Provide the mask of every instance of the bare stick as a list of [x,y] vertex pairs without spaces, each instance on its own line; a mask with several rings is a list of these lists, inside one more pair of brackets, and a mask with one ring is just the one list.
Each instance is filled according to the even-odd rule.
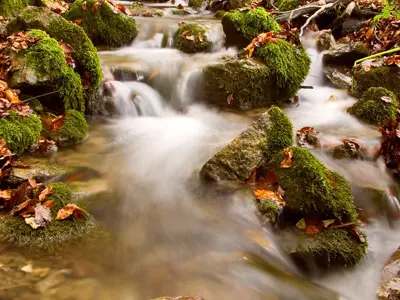
[[301,37],[303,34],[304,29],[309,25],[309,23],[321,13],[325,10],[331,8],[336,3],[330,3],[322,6],[312,15],[306,20],[305,24],[301,27],[299,36]]

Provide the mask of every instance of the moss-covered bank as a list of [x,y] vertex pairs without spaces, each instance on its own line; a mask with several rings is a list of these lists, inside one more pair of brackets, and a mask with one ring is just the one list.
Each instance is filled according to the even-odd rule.
[[17,115],[14,111],[9,111],[9,116],[5,118],[0,118],[0,137],[5,139],[9,145],[10,149],[13,153],[20,154],[26,150],[29,146],[37,142],[39,139],[42,126],[40,119],[34,115],[27,117]]
[[398,114],[398,103],[397,98],[395,94],[385,88],[381,87],[371,87],[363,94],[362,98],[347,110],[348,112],[365,121],[372,124],[379,125],[383,123],[386,120],[390,119],[395,120]]
[[174,36],[174,44],[177,49],[183,52],[188,53],[193,53],[205,51],[209,50],[213,44],[208,40],[206,33],[206,27],[196,24],[185,24],[179,28],[176,32]]
[[26,6],[35,4],[35,0],[1,0],[0,5],[0,16],[7,18],[18,15]]
[[223,29],[225,33],[227,46],[236,46],[240,48],[244,48],[250,43],[253,38],[257,37],[260,33],[272,31],[276,32],[280,32],[280,26],[271,15],[270,15],[262,8],[255,9],[251,9],[246,11],[240,11],[228,12],[223,15],[222,21]]
[[79,24],[85,31],[95,45],[106,45],[114,47],[118,47],[126,45],[132,42],[136,37],[138,32],[137,31],[135,20],[125,15],[121,12],[114,12],[115,8],[111,4],[106,1],[99,6],[99,2],[96,0],[77,0],[63,16],[69,21],[81,20]]
[[9,215],[4,216],[0,223],[0,242],[9,244],[20,247],[25,247],[38,250],[52,251],[62,247],[66,247],[70,244],[77,241],[93,232],[98,226],[92,217],[77,221],[70,219],[60,221],[56,219],[57,211],[72,201],[72,191],[65,183],[52,183],[53,190],[51,195],[45,199],[53,201],[53,207],[51,208],[52,220],[46,228],[39,228],[34,230],[30,226],[26,224],[23,218]]

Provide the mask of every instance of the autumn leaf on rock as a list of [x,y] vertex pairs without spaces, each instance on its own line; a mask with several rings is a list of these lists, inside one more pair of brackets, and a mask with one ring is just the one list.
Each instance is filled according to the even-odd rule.
[[86,11],[87,7],[87,4],[85,0],[84,3],[83,1],[81,6],[83,11]]
[[80,25],[82,23],[82,19],[78,19],[70,21],[75,24]]
[[47,207],[50,208],[53,206],[53,202],[54,201],[48,200],[44,202],[43,201],[42,205]]
[[28,207],[33,205],[35,203],[34,199],[29,199],[18,205],[13,208],[10,213],[12,215],[16,215],[20,212]]
[[79,207],[75,204],[67,204],[64,208],[60,209],[57,213],[56,219],[59,220],[64,220],[70,217],[71,217],[76,220],[78,220],[82,218],[83,217],[87,217],[88,215],[88,213]]
[[273,201],[278,205],[283,206],[285,206],[285,202],[282,197],[278,192],[274,192],[269,190],[256,190],[255,189],[254,194],[258,200],[267,199]]
[[27,224],[33,228],[34,229],[38,229],[36,228],[42,227],[40,225],[36,223],[35,218],[36,217],[28,217],[30,218],[26,218],[24,219],[26,224]]
[[290,147],[286,148],[284,154],[284,158],[280,165],[281,168],[290,168],[292,163],[293,152],[292,151]]
[[300,219],[296,224],[296,227],[300,229],[305,230],[306,228],[306,226],[305,219],[304,218]]
[[327,228],[334,223],[335,223],[335,219],[330,219],[326,220],[323,220],[322,222],[324,227]]

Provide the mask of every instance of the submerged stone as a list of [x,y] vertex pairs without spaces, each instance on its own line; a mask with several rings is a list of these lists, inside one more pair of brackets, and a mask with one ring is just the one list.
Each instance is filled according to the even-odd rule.
[[324,67],[324,73],[325,75],[335,88],[346,90],[350,89],[352,85],[352,81],[351,72],[350,68],[342,66],[338,66],[330,65]]
[[205,51],[209,50],[213,44],[207,39],[206,29],[204,26],[196,24],[185,24],[178,29],[175,34],[174,39],[174,46],[179,50],[186,53],[193,53]]
[[5,139],[9,146],[11,151],[16,154],[21,154],[31,145],[37,142],[39,139],[42,126],[40,119],[36,116],[32,115],[28,117],[21,116],[12,111],[10,111],[8,116],[4,118],[0,118],[0,137]]
[[377,125],[383,124],[382,123],[387,120],[396,120],[398,113],[398,103],[397,98],[395,94],[385,88],[381,87],[371,87],[363,94],[362,98],[347,110],[349,113],[369,123]]
[[136,37],[138,33],[134,19],[129,17],[115,9],[112,4],[106,1],[99,4],[98,0],[77,0],[63,16],[68,20],[72,21],[77,20],[81,20],[80,25],[85,31],[95,45],[105,45],[115,47],[120,47],[131,43]]
[[249,179],[254,169],[261,165],[267,158],[280,150],[285,148],[291,145],[293,141],[293,128],[291,122],[279,108],[273,107],[265,113],[246,130],[242,133],[223,149],[212,157],[203,167],[200,174],[203,179],[214,181],[245,181]]
[[244,48],[251,42],[253,38],[257,37],[260,33],[272,31],[277,32],[281,30],[280,26],[270,14],[266,12],[264,8],[259,8],[242,11],[227,12],[223,15],[222,22],[224,32],[226,36],[226,46],[236,46],[239,48]]
[[298,147],[291,147],[290,149],[293,153],[291,166],[287,168],[282,168],[281,163],[285,158],[285,151],[283,150],[276,154],[266,168],[276,172],[278,181],[285,193],[285,199],[287,208],[304,216],[323,220],[328,219],[336,219],[342,222],[357,222],[357,214],[353,196],[349,184],[345,178],[339,174],[328,169],[308,150]]
[[314,235],[308,235],[302,232],[301,233],[297,232],[294,236],[290,234],[290,238],[285,238],[282,244],[287,253],[295,260],[298,265],[307,270],[312,271],[313,267],[327,269],[341,267],[353,267],[365,256],[368,244],[366,242],[362,243],[349,230],[341,229],[326,229]]

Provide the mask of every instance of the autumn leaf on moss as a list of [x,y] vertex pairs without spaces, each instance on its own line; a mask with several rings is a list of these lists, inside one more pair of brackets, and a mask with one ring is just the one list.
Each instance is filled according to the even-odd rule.
[[57,212],[56,220],[63,220],[67,219],[71,217],[75,220],[79,220],[88,216],[88,213],[84,210],[79,207],[75,204],[70,204],[72,203],[68,204],[63,208],[61,209]]
[[46,197],[52,193],[52,186],[50,186],[46,187],[43,191],[42,190],[38,197],[39,201],[44,201]]
[[268,190],[256,190],[255,189],[254,194],[258,200],[267,199],[273,201],[278,205],[283,206],[286,204],[284,200],[279,192],[275,192]]
[[284,158],[281,163],[280,166],[282,168],[290,168],[292,163],[293,152],[290,147],[286,148],[284,154]]
[[248,51],[248,58],[252,57],[253,53],[255,49],[264,45],[267,43],[271,42],[272,43],[276,43],[277,39],[276,41],[277,36],[274,31],[270,31],[270,32],[260,34],[252,40],[250,44],[244,49]]
[[316,225],[310,224],[312,225],[307,225],[306,229],[305,230],[306,234],[310,235],[311,236],[316,234],[319,233],[320,230],[319,229]]

